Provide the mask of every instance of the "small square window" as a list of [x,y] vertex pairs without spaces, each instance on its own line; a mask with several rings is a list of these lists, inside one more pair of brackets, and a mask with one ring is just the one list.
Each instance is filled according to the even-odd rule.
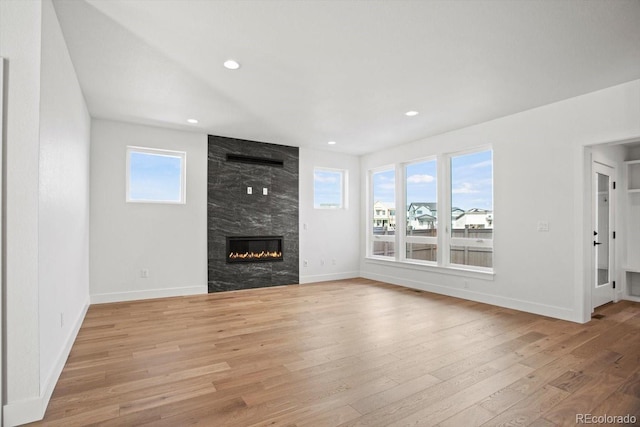
[[342,170],[319,168],[314,168],[314,208],[319,209],[337,209],[346,208],[345,198],[346,171]]
[[186,161],[186,153],[182,152],[138,147],[127,147],[127,161],[126,198],[127,202],[156,203],[169,203],[184,204],[186,200],[186,181],[185,177]]

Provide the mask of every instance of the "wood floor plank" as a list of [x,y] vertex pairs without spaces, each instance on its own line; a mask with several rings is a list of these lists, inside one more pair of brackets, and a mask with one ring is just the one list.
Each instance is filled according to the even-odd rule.
[[554,407],[565,398],[570,395],[570,393],[552,386],[547,385],[537,391],[483,424],[486,427],[494,426],[523,425],[529,425],[539,418],[549,409]]
[[395,422],[388,423],[387,426],[414,425],[433,425],[443,421],[484,398],[530,372],[532,368],[519,364],[515,364],[508,368],[495,374],[488,378],[466,388],[462,391],[447,397],[436,402]]
[[605,373],[594,374],[589,381],[585,382],[578,392],[571,395],[554,407],[543,414],[544,418],[558,424],[566,423],[567,418],[575,420],[575,414],[588,414],[611,395],[623,383],[623,379],[614,375]]
[[318,426],[463,425],[528,424],[540,427],[574,425],[576,410],[616,415],[620,412],[637,413],[640,400],[640,304],[626,301],[601,307],[596,312],[605,316],[582,325],[364,279],[348,279],[316,284],[283,286],[204,295],[91,305],[49,403],[44,420],[33,425],[60,426],[260,426]]
[[473,405],[459,412],[453,416],[437,424],[437,427],[449,427],[472,426],[477,426],[494,417],[495,415],[491,412],[478,405]]

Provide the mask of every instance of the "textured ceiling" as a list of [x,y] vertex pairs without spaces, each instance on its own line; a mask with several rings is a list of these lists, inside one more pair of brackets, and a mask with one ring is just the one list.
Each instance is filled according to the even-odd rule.
[[[597,1],[343,1],[71,0],[53,0],[90,113],[94,117],[198,131],[225,136],[360,154],[456,129],[640,78],[640,0]],[[236,71],[228,71],[221,64],[232,57],[243,65]],[[410,118],[403,113],[415,109],[421,114]],[[196,126],[185,123],[188,117],[200,120]],[[329,140],[338,142],[329,148]]]

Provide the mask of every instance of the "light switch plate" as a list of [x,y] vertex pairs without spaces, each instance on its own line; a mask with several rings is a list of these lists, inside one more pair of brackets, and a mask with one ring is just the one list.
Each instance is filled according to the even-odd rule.
[[264,187],[266,188],[263,188],[263,195],[268,195],[268,188]]
[[247,194],[252,194],[252,187],[247,187]]

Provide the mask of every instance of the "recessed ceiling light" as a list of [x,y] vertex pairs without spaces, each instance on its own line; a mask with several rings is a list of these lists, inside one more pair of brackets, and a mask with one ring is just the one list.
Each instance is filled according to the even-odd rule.
[[412,111],[414,110],[410,111],[409,111],[405,113],[405,115],[410,116],[415,116],[419,114],[417,111]]
[[187,119],[187,122],[191,124],[197,124],[198,122],[198,120],[194,119]]
[[335,145],[336,143],[336,141],[328,141],[328,144],[331,145]]
[[239,67],[240,69],[240,64],[236,61],[231,59],[224,61],[224,67],[231,70],[237,70]]

